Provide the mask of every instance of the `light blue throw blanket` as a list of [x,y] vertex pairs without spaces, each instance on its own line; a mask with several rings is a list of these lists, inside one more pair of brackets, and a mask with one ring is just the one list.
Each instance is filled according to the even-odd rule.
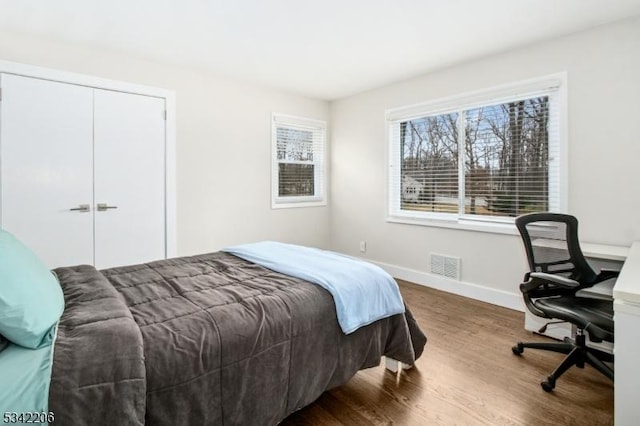
[[397,284],[393,278],[378,266],[347,256],[324,250],[269,241],[240,245],[223,249],[226,252],[269,269],[319,285],[332,294],[336,308],[338,321],[344,333],[348,334],[363,326],[383,318],[405,312],[404,304]]

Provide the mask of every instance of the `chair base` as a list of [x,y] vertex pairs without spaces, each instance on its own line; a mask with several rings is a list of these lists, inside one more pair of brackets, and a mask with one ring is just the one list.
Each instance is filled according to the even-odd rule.
[[613,381],[614,379],[614,373],[613,369],[606,365],[605,362],[614,362],[614,356],[594,348],[587,347],[585,343],[585,336],[580,333],[576,336],[575,341],[566,337],[563,343],[546,343],[534,342],[528,343],[518,342],[512,349],[514,354],[520,356],[523,352],[525,348],[538,349],[562,353],[567,355],[560,365],[548,376],[546,380],[541,382],[541,387],[547,392],[551,392],[555,387],[558,378],[571,367],[575,365],[579,368],[584,368],[585,362]]

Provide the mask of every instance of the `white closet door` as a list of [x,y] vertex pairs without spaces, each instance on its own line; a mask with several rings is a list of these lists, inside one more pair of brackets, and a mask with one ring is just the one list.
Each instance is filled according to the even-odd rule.
[[[103,268],[150,261],[165,258],[165,142],[164,99],[103,90],[94,90],[94,154],[95,242],[95,264],[97,268]],[[106,210],[100,210],[99,204],[106,204]]]
[[1,227],[17,236],[51,267],[93,263],[93,211],[70,210],[81,205],[91,206],[93,189],[92,154],[92,112],[93,92],[90,88],[6,74],[1,74],[2,97],[0,112],[0,180],[2,188],[1,205]]

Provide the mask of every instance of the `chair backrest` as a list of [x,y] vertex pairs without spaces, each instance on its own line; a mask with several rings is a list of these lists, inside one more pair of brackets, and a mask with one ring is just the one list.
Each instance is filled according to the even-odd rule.
[[543,272],[562,275],[580,282],[582,287],[591,286],[595,282],[597,275],[587,262],[580,248],[578,237],[578,221],[574,216],[555,213],[532,213],[519,216],[514,220],[523,240],[531,272]]

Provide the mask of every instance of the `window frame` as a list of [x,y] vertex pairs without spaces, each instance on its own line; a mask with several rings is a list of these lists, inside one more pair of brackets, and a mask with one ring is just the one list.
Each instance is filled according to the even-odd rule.
[[[271,122],[272,126],[271,173],[271,209],[292,208],[327,206],[327,126],[326,121],[278,113],[273,112]],[[278,134],[279,127],[290,128],[295,128],[315,132],[320,132],[321,136],[320,141],[314,141],[314,158],[312,163],[314,167],[314,196],[279,196],[279,164],[277,148]]]
[[[555,212],[566,212],[568,196],[568,171],[567,72],[563,72],[532,79],[516,82],[421,103],[385,110],[387,143],[387,218],[387,222],[497,233],[517,234],[514,223],[515,217],[499,216],[489,216],[455,213],[421,212],[401,209],[401,172],[399,172],[401,164],[399,146],[395,146],[394,127],[398,122],[419,118],[430,115],[435,115],[466,111],[475,108],[509,102],[538,95],[543,96],[550,96],[550,108],[554,109],[558,119],[558,155],[549,166],[549,173],[555,173],[558,186],[557,196],[553,200],[549,199],[550,209]],[[462,196],[464,196],[464,177],[459,176],[459,210]],[[459,155],[464,155],[464,150],[459,139],[458,148]],[[458,172],[464,169],[464,161],[460,161]]]

